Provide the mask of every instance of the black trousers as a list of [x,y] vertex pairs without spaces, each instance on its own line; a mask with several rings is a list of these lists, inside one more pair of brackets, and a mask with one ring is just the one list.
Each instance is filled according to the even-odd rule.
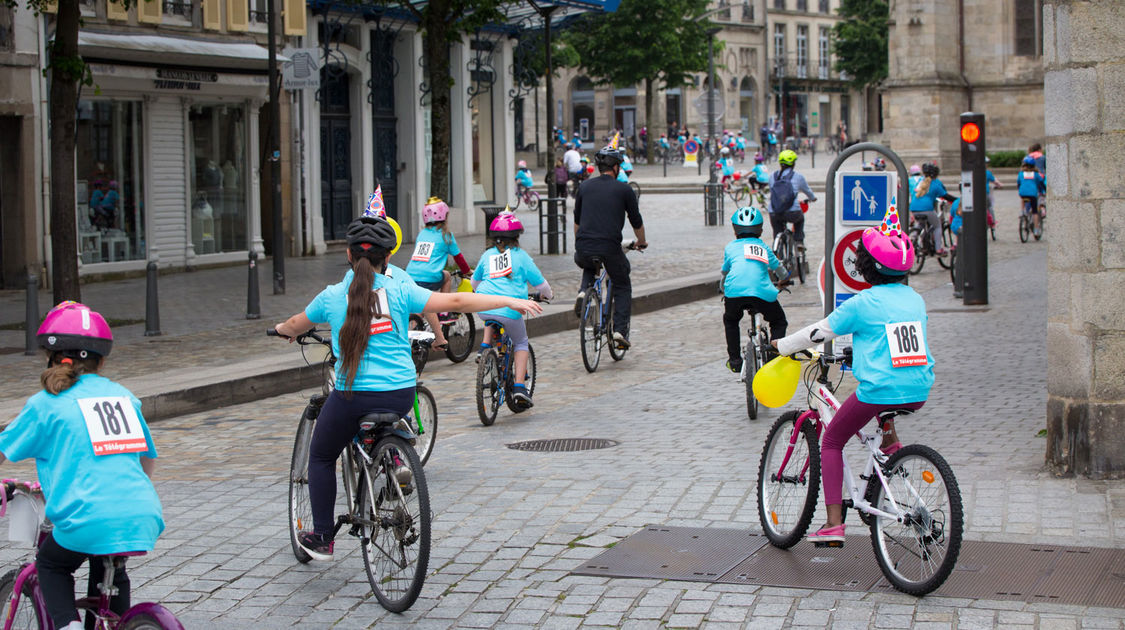
[[612,294],[614,302],[613,324],[615,332],[619,332],[628,339],[631,311],[631,287],[630,274],[631,266],[624,251],[618,246],[610,246],[605,248],[590,250],[576,250],[574,257],[576,264],[583,269],[581,290],[585,291],[595,281],[593,257],[597,256],[603,259],[605,267],[612,284]]
[[[47,610],[55,627],[60,628],[79,619],[75,601],[75,589],[74,572],[89,558],[90,564],[87,595],[95,598],[100,596],[98,585],[104,576],[103,556],[94,556],[64,548],[56,542],[52,534],[47,537],[39,548],[36,563],[38,579]],[[120,616],[130,608],[130,582],[122,558],[114,575],[114,584],[119,593],[110,599],[110,609]],[[88,614],[85,625],[88,630],[94,629],[95,620],[92,614]]]
[[805,220],[804,215],[800,210],[790,210],[783,213],[769,213],[769,217],[774,237],[779,233],[785,230],[787,223],[793,223],[794,240],[798,243],[804,243],[804,224]]
[[761,314],[769,324],[771,339],[779,339],[785,336],[788,324],[784,311],[778,301],[769,302],[756,297],[726,297],[723,318],[727,347],[728,358],[733,362],[740,361],[742,354],[739,324],[745,311],[749,310]]

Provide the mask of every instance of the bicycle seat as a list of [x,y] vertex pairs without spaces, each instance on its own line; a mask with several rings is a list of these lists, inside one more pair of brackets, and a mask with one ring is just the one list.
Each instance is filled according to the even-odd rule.
[[894,417],[914,414],[916,410],[907,408],[892,408],[890,409],[884,410],[878,413],[879,418],[884,420],[889,419],[893,419]]
[[361,431],[369,431],[379,426],[386,425],[392,425],[398,422],[402,417],[398,414],[387,412],[376,412],[363,415],[360,419],[359,424]]
[[428,331],[410,330],[408,333],[408,337],[411,342],[433,342],[436,337],[434,333]]
[[503,334],[503,326],[498,321],[494,320],[490,320],[486,319],[484,323],[486,326],[490,326],[496,329],[498,333]]
[[604,264],[604,259],[601,255],[590,256],[590,263],[592,266],[595,273],[599,271]]

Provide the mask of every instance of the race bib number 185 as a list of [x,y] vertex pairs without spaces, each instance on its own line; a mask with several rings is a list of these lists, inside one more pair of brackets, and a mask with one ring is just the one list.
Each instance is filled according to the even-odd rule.
[[497,254],[490,256],[489,263],[489,278],[496,278],[511,275],[512,269],[511,252],[507,251],[501,254]]
[[94,451],[96,456],[147,451],[148,447],[140,420],[130,400],[124,396],[77,399],[85,421]]
[[886,332],[891,358],[892,367],[896,368],[926,365],[928,360],[924,335],[924,329],[919,321],[885,324]]

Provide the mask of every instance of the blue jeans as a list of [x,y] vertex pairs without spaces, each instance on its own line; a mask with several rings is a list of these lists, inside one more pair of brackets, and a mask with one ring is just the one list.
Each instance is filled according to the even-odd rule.
[[593,257],[597,256],[603,259],[605,268],[612,283],[612,294],[614,302],[613,325],[615,332],[619,332],[628,339],[631,311],[631,283],[629,275],[631,267],[626,255],[618,244],[586,250],[576,250],[574,257],[576,264],[583,269],[581,290],[585,290],[595,282]]

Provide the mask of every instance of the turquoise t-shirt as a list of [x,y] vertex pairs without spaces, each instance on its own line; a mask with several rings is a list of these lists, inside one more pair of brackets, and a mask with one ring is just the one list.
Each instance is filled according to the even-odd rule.
[[953,234],[958,235],[960,234],[962,225],[962,217],[959,212],[961,199],[959,197],[951,204],[950,211],[952,218],[950,225],[951,230]]
[[529,170],[525,169],[518,169],[515,176],[515,179],[517,183],[527,188],[530,188],[534,186],[534,182]]
[[767,168],[762,164],[760,163],[755,165],[751,172],[759,183],[768,183],[770,180],[770,174]]
[[625,170],[623,168],[618,170],[617,181],[624,183],[629,183],[629,178]]
[[730,158],[722,158],[717,162],[721,168],[721,172],[723,176],[731,176],[734,172],[734,168]]
[[871,287],[846,300],[828,316],[828,323],[836,335],[853,334],[853,370],[859,384],[855,394],[861,402],[872,404],[894,404],[925,401],[934,382],[933,362],[926,337],[927,314],[924,299],[910,287],[897,283]]
[[[473,280],[481,283],[475,288],[475,293],[521,298],[528,297],[528,285],[539,286],[547,281],[535,264],[531,256],[519,247],[509,248],[502,254],[495,246],[483,252],[473,275]],[[504,307],[480,313],[482,319],[491,314],[516,319],[522,318],[522,314],[512,308]]]
[[[388,266],[389,275],[375,274],[372,289],[381,290],[381,303],[390,318],[378,318],[371,323],[372,332],[365,352],[359,363],[352,386],[353,391],[390,391],[414,386],[417,380],[408,335],[408,319],[410,314],[422,312],[432,292],[420,287],[398,268]],[[336,387],[342,390],[346,382],[339,342],[339,332],[346,319],[348,290],[355,275],[350,270],[340,283],[328,286],[311,301],[304,312],[313,323],[327,323],[331,326],[332,348],[337,357],[336,369],[337,379]]]
[[986,170],[986,193],[991,195],[993,183],[997,182],[992,170]]
[[[141,411],[141,402],[125,387],[97,374],[83,374],[73,386],[55,396],[42,390],[30,398],[17,417],[0,435],[0,452],[13,462],[33,457],[46,500],[46,516],[54,523],[53,537],[63,548],[93,555],[152,550],[157,538],[164,529],[161,503],[152,483],[141,467],[140,456],[156,458],[157,453]],[[122,447],[140,449],[122,453]],[[96,449],[108,454],[95,455]]]
[[909,208],[911,212],[921,212],[932,211],[936,209],[935,204],[935,200],[948,194],[947,190],[939,179],[933,179],[926,194],[920,197],[912,196]]
[[723,289],[725,297],[756,297],[766,301],[776,301],[779,292],[770,279],[768,271],[779,267],[780,263],[772,250],[756,237],[734,239],[725,247],[722,269],[726,274],[723,284]]
[[449,233],[447,243],[441,229],[437,227],[424,227],[419,233],[416,238],[415,246],[406,270],[412,279],[418,282],[435,282],[443,279],[443,272],[448,256],[458,256],[461,252],[453,234]]

